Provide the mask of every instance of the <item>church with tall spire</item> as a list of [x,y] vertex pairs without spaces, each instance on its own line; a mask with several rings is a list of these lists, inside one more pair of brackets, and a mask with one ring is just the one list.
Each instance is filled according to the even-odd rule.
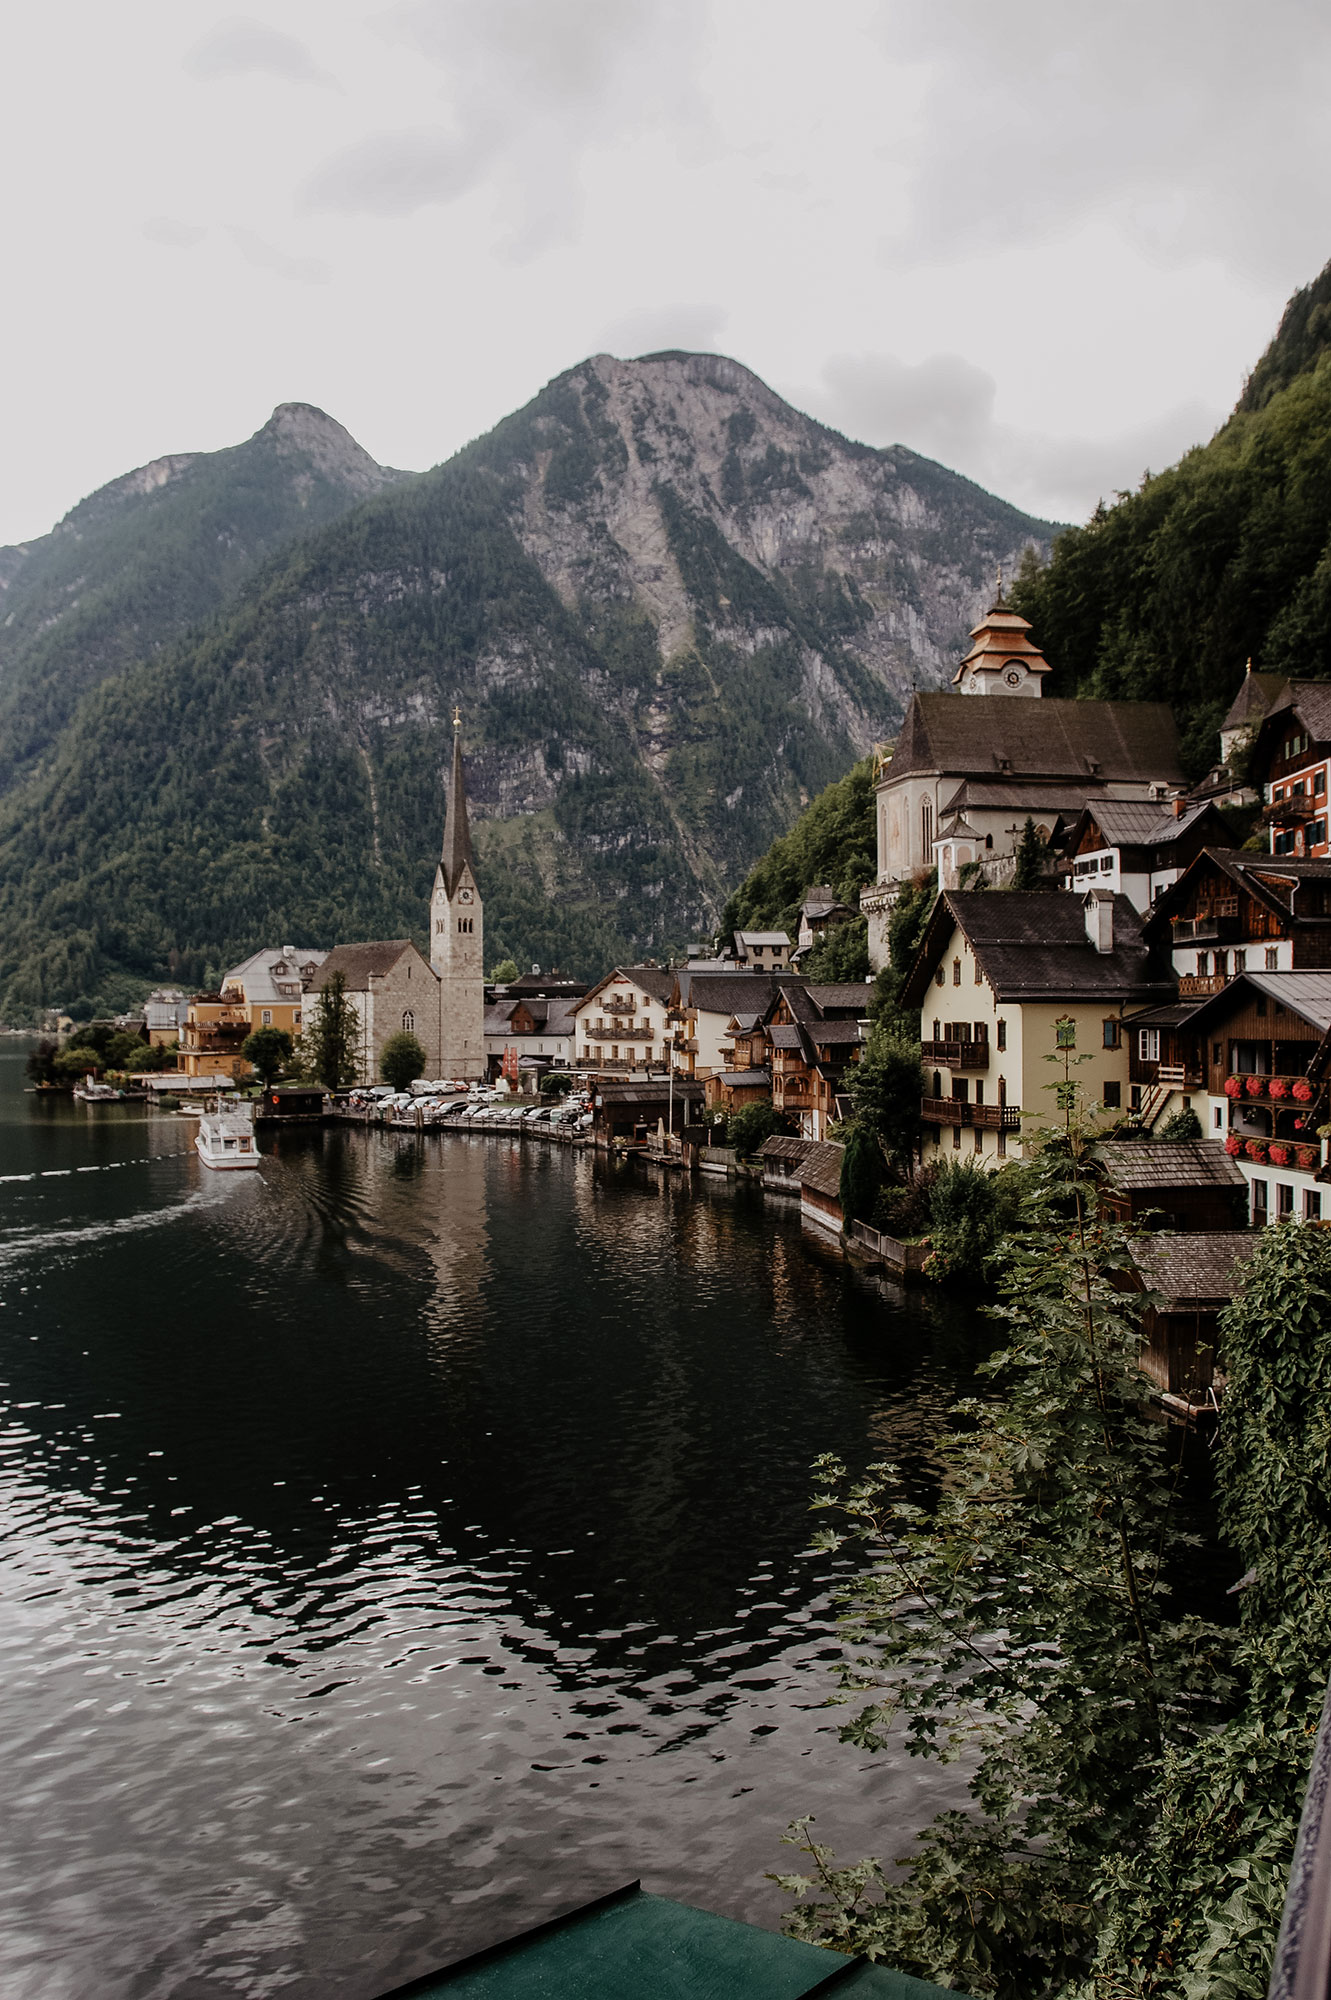
[[483,1021],[484,1006],[483,907],[475,873],[467,807],[460,712],[455,709],[453,758],[442,850],[436,870],[430,905],[430,963],[439,981],[439,1023],[440,1075],[473,1080],[485,1076]]

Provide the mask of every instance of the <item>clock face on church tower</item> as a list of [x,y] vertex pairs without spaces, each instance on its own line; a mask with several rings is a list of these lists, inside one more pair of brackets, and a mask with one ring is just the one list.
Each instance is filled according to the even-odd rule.
[[464,887],[459,892],[458,900],[462,904],[470,904],[473,900],[473,893],[470,888]]
[[1022,675],[1020,669],[1011,668],[1006,672],[1004,677],[1007,685],[1014,688],[1020,685]]

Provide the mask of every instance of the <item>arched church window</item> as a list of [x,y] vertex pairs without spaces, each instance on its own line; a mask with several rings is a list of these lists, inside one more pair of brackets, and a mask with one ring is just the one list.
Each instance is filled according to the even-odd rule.
[[926,865],[931,861],[934,836],[934,812],[932,802],[926,798],[921,802],[921,826],[923,858]]
[[414,1013],[410,1010],[403,1012],[402,1021],[402,1028],[404,1032],[410,1032],[414,1031]]

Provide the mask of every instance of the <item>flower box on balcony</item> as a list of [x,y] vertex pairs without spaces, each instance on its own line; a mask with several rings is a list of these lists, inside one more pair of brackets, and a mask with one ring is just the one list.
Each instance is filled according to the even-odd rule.
[[1225,1138],[1225,1151],[1232,1157],[1238,1157],[1243,1151],[1243,1142],[1236,1134],[1231,1134]]
[[1299,1102],[1305,1104],[1312,1102],[1314,1094],[1313,1086],[1305,1079],[1296,1079],[1292,1086],[1292,1095]]
[[1226,1095],[1231,1099],[1235,1099],[1241,1096],[1243,1087],[1242,1080],[1239,1076],[1231,1076],[1226,1079],[1223,1087]]
[[1285,1079],[1276,1077],[1270,1080],[1268,1093],[1272,1100],[1283,1100],[1289,1094],[1289,1084]]
[[1248,1158],[1255,1162],[1265,1162],[1267,1155],[1267,1142],[1259,1139],[1248,1139],[1245,1145],[1245,1150]]
[[1249,1075],[1244,1080],[1244,1088],[1248,1096],[1255,1097],[1262,1095],[1266,1085],[1266,1078],[1256,1075]]
[[1272,1143],[1269,1148],[1268,1155],[1271,1164],[1278,1167],[1284,1167],[1289,1165],[1291,1160],[1291,1148],[1283,1143]]
[[1297,1163],[1300,1170],[1307,1172],[1315,1171],[1319,1163],[1320,1148],[1302,1145],[1297,1148]]

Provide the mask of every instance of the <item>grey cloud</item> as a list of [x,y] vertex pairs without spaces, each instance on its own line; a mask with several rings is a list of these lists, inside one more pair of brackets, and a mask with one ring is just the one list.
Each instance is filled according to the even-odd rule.
[[308,181],[300,196],[303,207],[391,217],[409,216],[425,206],[450,202],[466,192],[478,180],[486,149],[479,133],[466,141],[431,130],[374,133],[330,158]]
[[142,234],[150,240],[164,246],[174,248],[190,248],[200,242],[208,234],[207,227],[191,224],[168,216],[160,215],[146,219],[142,226]]
[[235,16],[221,22],[189,49],[183,60],[187,72],[204,79],[258,73],[293,82],[328,82],[302,42],[251,18]]
[[641,307],[617,318],[607,326],[599,345],[613,353],[630,356],[671,348],[699,351],[717,351],[727,315],[723,307],[713,303],[694,302]]
[[835,355],[825,364],[821,387],[791,398],[846,434],[878,446],[900,444],[943,463],[1026,510],[1050,520],[1084,520],[1099,499],[1136,485],[1146,469],[1160,469],[1212,434],[1222,413],[1197,401],[1179,405],[1114,436],[1063,438],[1002,424],[995,419],[995,383],[987,373],[956,354],[939,354],[912,365],[890,356]]
[[912,211],[904,240],[893,247],[922,259],[953,258],[1109,222],[1160,262],[1221,256],[1268,284],[1319,267],[1328,250],[1324,190],[1331,173],[1331,128],[1324,111],[1331,84],[1331,15],[1308,0],[1266,0],[1259,18],[1248,0],[1115,0],[1111,6],[1068,6],[1065,0],[1014,0],[998,11],[984,0],[892,0],[877,10],[883,45],[893,62],[923,66],[928,86],[919,148],[911,161]]
[[323,260],[291,254],[274,245],[250,229],[236,226],[227,231],[233,243],[246,262],[258,269],[270,272],[289,281],[310,285],[328,283],[332,274],[330,266]]
[[439,68],[450,115],[443,133],[373,134],[319,168],[303,193],[307,204],[398,216],[455,199],[483,180],[496,199],[503,235],[497,252],[522,259],[576,233],[583,208],[580,168],[588,150],[667,124],[682,150],[697,142],[706,125],[696,73],[707,16],[706,0],[655,0],[653,5],[625,5],[623,0],[475,0],[410,0],[379,17],[379,30]]
[[920,452],[951,462],[992,430],[996,385],[992,376],[957,354],[937,354],[913,365],[887,355],[833,355],[824,366],[825,404],[839,413],[833,420],[838,427],[859,438],[880,443],[907,442]]

